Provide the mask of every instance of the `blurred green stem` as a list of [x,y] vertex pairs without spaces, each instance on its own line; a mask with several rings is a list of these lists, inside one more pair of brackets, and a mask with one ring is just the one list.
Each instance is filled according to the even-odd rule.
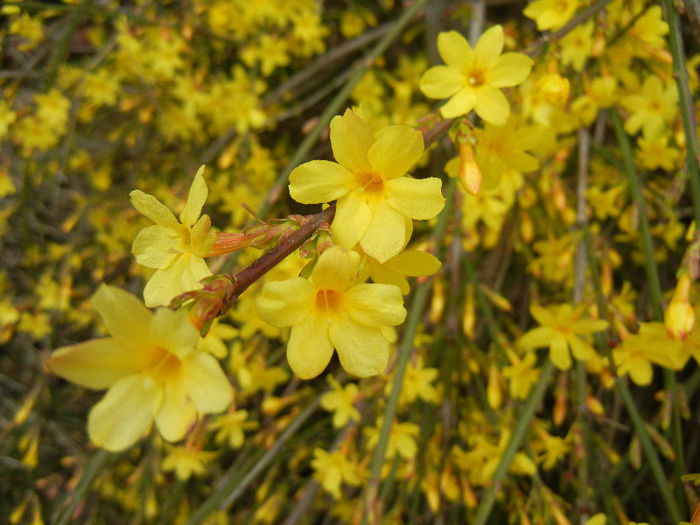
[[[653,315],[657,321],[663,321],[663,301],[658,272],[655,261],[653,243],[646,213],[642,188],[634,164],[632,149],[628,138],[626,134],[618,111],[614,109],[610,111],[610,116],[623,160],[632,198],[636,205],[648,284],[649,285]],[[669,507],[675,522],[680,519],[680,509],[685,508],[685,499],[680,482],[680,477],[683,472],[683,454],[680,418],[680,411],[677,398],[675,374],[671,370],[664,368],[664,378],[665,386],[672,397],[672,410],[671,439],[674,450],[674,485],[676,493],[673,509]],[[635,427],[644,446],[639,426],[635,422]],[[649,446],[653,447],[645,431],[644,438],[649,441]],[[633,402],[631,395],[627,392],[629,401]],[[668,490],[667,485],[664,481],[663,486]],[[661,480],[657,478],[657,483],[661,484]],[[652,470],[657,474],[652,463]],[[658,468],[662,469],[659,462]],[[641,419],[637,412],[636,416]],[[658,458],[655,454],[656,462]]]

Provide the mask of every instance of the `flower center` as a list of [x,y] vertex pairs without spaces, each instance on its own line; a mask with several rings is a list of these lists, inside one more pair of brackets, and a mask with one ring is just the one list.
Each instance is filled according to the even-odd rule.
[[358,188],[357,189],[358,192],[364,192],[370,194],[380,194],[383,190],[383,179],[380,174],[373,172],[365,173],[356,174],[357,184]]
[[145,361],[143,369],[144,373],[152,377],[155,382],[161,384],[167,380],[172,378],[179,373],[181,366],[181,362],[179,358],[171,352],[161,347],[151,347],[145,357]]
[[321,289],[316,292],[316,312],[329,318],[336,317],[338,316],[342,309],[342,292],[328,289]]
[[467,77],[468,84],[472,87],[479,87],[485,83],[485,74],[483,70],[477,69],[473,69],[475,70],[470,71]]

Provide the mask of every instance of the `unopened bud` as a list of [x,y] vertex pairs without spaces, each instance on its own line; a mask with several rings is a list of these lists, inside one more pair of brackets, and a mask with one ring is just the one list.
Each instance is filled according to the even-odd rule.
[[187,316],[191,323],[199,330],[201,335],[205,336],[214,319],[226,313],[231,307],[235,298],[236,282],[235,277],[229,274],[221,274],[202,279],[203,288],[184,293],[174,298],[170,304],[171,309],[183,306],[189,308]]
[[689,301],[689,294],[691,282],[691,276],[684,273],[679,279],[672,298],[664,313],[664,322],[668,335],[676,340],[682,340],[693,330],[695,323],[695,313],[693,308]]
[[474,150],[471,142],[463,142],[460,146],[460,164],[458,177],[460,182],[467,192],[473,195],[477,195],[481,186],[482,178],[482,173],[476,161]]

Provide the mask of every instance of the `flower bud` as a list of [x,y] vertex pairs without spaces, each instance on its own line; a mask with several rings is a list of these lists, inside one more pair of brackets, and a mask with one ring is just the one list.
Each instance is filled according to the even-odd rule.
[[679,279],[672,298],[664,314],[664,322],[668,335],[676,340],[682,340],[693,330],[695,323],[695,313],[693,308],[689,301],[689,293],[691,282],[691,277],[687,274],[683,274]]
[[473,147],[470,142],[465,142],[460,145],[460,164],[458,177],[460,182],[467,192],[473,195],[477,195],[481,186],[482,178],[482,173],[476,161]]

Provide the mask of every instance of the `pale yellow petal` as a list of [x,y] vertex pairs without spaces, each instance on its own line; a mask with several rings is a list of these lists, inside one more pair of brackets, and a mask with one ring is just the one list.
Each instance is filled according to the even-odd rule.
[[494,61],[502,53],[504,42],[504,35],[502,26],[496,25],[490,28],[481,35],[474,48],[475,62],[480,67],[486,67]]
[[453,118],[467,114],[473,109],[477,101],[477,96],[472,87],[463,88],[450,98],[447,103],[440,107],[441,114],[446,118]]
[[500,90],[487,86],[483,86],[478,92],[476,104],[474,108],[476,113],[486,122],[497,125],[504,125],[510,114],[510,108],[508,100]]
[[650,362],[644,359],[636,359],[628,365],[628,372],[634,383],[640,386],[646,386],[650,384],[653,377],[653,368]]
[[326,319],[311,315],[303,322],[292,328],[287,347],[287,358],[291,369],[300,379],[310,379],[320,374],[327,366],[333,354],[333,347],[328,336],[328,323]]
[[359,240],[365,232],[371,220],[371,212],[367,203],[355,192],[351,192],[339,199],[336,205],[336,212],[331,227],[334,242],[348,249],[353,249]]
[[584,361],[590,360],[596,356],[596,352],[590,345],[586,343],[577,336],[573,335],[573,336],[566,338],[571,348],[571,351],[574,357],[579,360]]
[[152,314],[143,304],[140,300],[133,295],[119,288],[113,286],[102,284],[91,299],[91,303],[101,316],[110,334],[117,340],[128,346],[135,347],[140,347],[149,330]]
[[426,276],[435,274],[441,267],[441,261],[431,254],[424,251],[410,249],[412,250],[405,250],[385,263],[385,267],[395,272],[409,276]]
[[145,193],[140,190],[135,190],[130,193],[130,199],[133,206],[141,213],[157,224],[165,228],[178,228],[179,223],[172,212],[163,204],[153,196]]
[[158,346],[171,352],[180,358],[184,358],[194,350],[200,339],[199,334],[189,320],[185,311],[175,311],[164,308],[158,308],[152,317],[151,328],[151,332],[153,340]]
[[419,131],[408,126],[392,125],[384,128],[380,133],[376,141],[370,148],[367,155],[373,170],[381,174],[384,179],[391,179],[402,176],[408,172],[421,156],[424,150],[423,137]]
[[561,370],[566,370],[570,368],[572,362],[569,350],[569,346],[564,338],[556,335],[551,341],[549,347],[549,355],[554,365]]
[[518,346],[527,350],[531,350],[537,348],[549,346],[551,340],[554,335],[554,333],[552,329],[548,327],[536,327],[523,335],[518,341]]
[[179,216],[181,223],[187,226],[193,226],[199,217],[203,206],[206,201],[208,194],[208,189],[203,174],[205,166],[201,166],[197,172],[190,188],[185,206]]
[[332,323],[329,330],[329,336],[338,353],[341,365],[348,373],[360,377],[368,377],[384,372],[388,363],[389,353],[389,344],[378,328],[363,326],[348,318],[339,318]]
[[367,122],[348,108],[342,116],[335,116],[330,123],[330,140],[334,157],[338,163],[353,173],[367,172],[370,168],[369,162],[367,158],[367,152],[374,141],[374,135],[371,128]]
[[437,46],[439,54],[447,66],[457,71],[464,71],[470,66],[474,58],[472,49],[465,37],[456,31],[440,32],[437,39]]
[[151,277],[144,289],[144,297],[146,306],[150,307],[161,306],[167,306],[174,297],[185,292],[201,288],[201,279],[211,275],[211,272],[203,259],[190,253],[182,253],[177,256],[171,265],[164,269],[157,270]]
[[339,291],[343,291],[349,288],[357,278],[360,259],[358,252],[350,251],[338,246],[333,246],[322,253],[313,269],[311,276],[311,280],[317,289],[329,289]]
[[445,66],[436,66],[427,70],[420,79],[419,86],[424,95],[430,98],[437,99],[441,99],[450,97],[459,91],[464,87],[466,82],[463,74],[455,69]]
[[441,191],[441,180],[435,177],[416,179],[409,177],[402,177],[384,182],[387,196],[387,201],[389,205],[404,216],[413,219],[425,220],[435,217],[443,209],[445,201]]
[[286,327],[298,324],[311,309],[313,305],[314,295],[314,287],[309,280],[300,277],[296,277],[283,281],[275,281],[265,283],[261,292],[256,301],[257,312],[265,322],[277,327]]
[[139,368],[138,353],[133,347],[126,346],[113,338],[100,338],[61,348],[54,351],[46,362],[47,368],[53,373],[70,381],[89,388],[100,389],[107,388],[123,377],[135,373]]
[[189,355],[182,363],[182,388],[189,399],[193,402],[196,409],[203,413],[212,413],[221,412],[227,409],[233,400],[233,389],[217,360],[212,356],[204,352],[198,351]]
[[528,76],[532,68],[533,62],[531,58],[522,53],[505,53],[496,59],[489,67],[486,74],[486,83],[494,88],[498,88],[514,86],[521,84]]
[[375,205],[372,211],[372,219],[369,224],[366,231],[360,240],[360,245],[363,251],[381,263],[385,262],[399,253],[406,244],[406,222],[405,217],[386,202],[382,201]]
[[531,304],[530,308],[530,312],[534,319],[541,325],[547,325],[551,326],[556,322],[555,318],[551,311],[538,304]]
[[126,449],[132,445],[147,432],[162,401],[162,390],[156,387],[153,381],[149,378],[136,374],[121,379],[110,388],[102,400],[95,405],[90,412],[88,420],[88,433],[92,441],[97,445],[111,451],[118,451]]
[[337,199],[347,194],[353,188],[353,178],[351,173],[344,167],[337,163],[323,160],[313,160],[297,167],[291,172],[289,180],[289,189],[291,197],[302,204],[313,204],[329,202]]
[[370,271],[368,277],[371,277],[372,281],[376,283],[391,284],[397,286],[403,295],[410,293],[410,286],[406,278],[400,274],[385,267],[388,262],[382,265],[374,261],[371,265]]
[[345,294],[345,308],[353,320],[361,324],[374,327],[393,326],[400,324],[405,320],[406,314],[401,293],[398,287],[390,284],[370,283],[354,285]]
[[202,258],[206,256],[212,249],[216,241],[216,235],[214,232],[210,232],[211,224],[211,220],[209,216],[205,214],[199,218],[190,231],[190,241],[192,253],[196,256]]
[[188,430],[197,420],[197,412],[193,404],[187,397],[185,392],[177,382],[173,382],[165,385],[164,392],[163,401],[159,409],[155,415],[155,422],[159,432],[165,440],[173,442],[183,438]]
[[177,232],[173,229],[168,229],[164,228],[159,225],[154,225],[145,228],[140,231],[134,241],[132,247],[132,252],[138,263],[144,266],[157,269],[162,268],[166,268],[178,254],[178,239]]

